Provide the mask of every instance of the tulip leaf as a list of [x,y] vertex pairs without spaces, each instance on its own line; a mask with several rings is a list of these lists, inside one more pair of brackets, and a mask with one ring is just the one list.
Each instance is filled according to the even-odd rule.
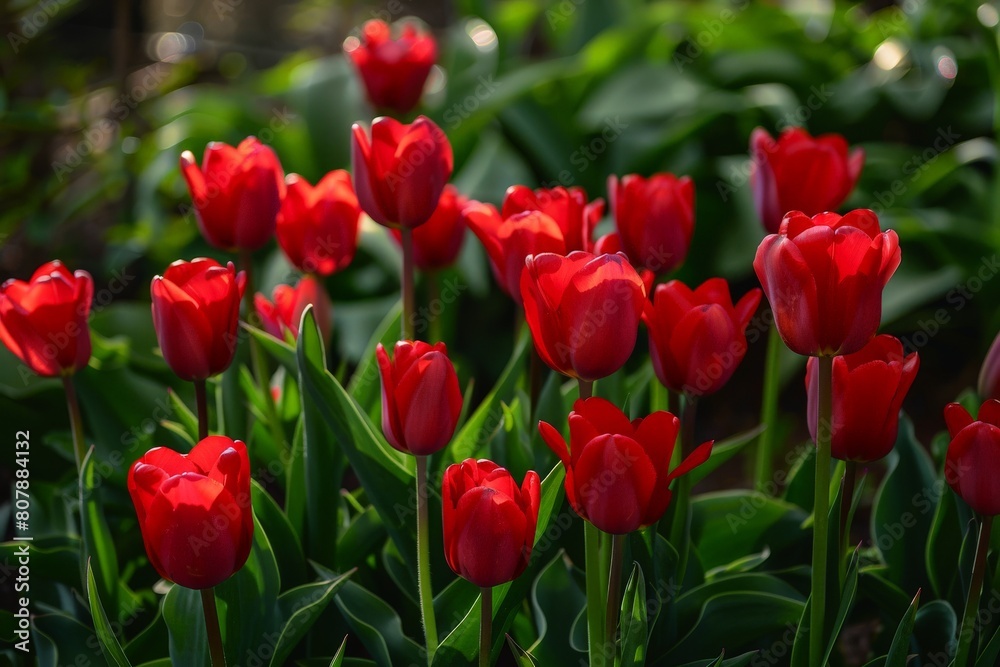
[[83,546],[83,559],[81,563],[83,578],[86,582],[86,570],[91,566],[91,560],[96,567],[95,577],[101,600],[106,601],[116,620],[118,615],[118,592],[119,568],[115,545],[105,518],[100,500],[102,480],[98,480],[95,472],[94,457],[95,448],[91,447],[85,456],[81,466],[79,481],[79,494],[81,517],[81,530]]
[[294,375],[298,373],[298,365],[295,347],[286,342],[275,337],[263,330],[241,322],[241,326],[254,338],[259,345],[289,373]]
[[537,663],[533,660],[532,656],[516,643],[514,639],[508,634],[506,636],[507,642],[514,656],[517,667],[536,667]]
[[[92,630],[73,617],[63,612],[52,610],[32,617],[31,622],[34,640],[30,649],[37,655],[35,664],[44,667],[56,667],[60,665],[71,665],[80,657],[92,656],[99,659],[100,654],[98,647],[94,645],[94,634]],[[24,664],[33,664],[29,658]]]
[[[958,619],[954,608],[947,602],[943,600],[934,600],[926,604],[920,606],[915,618],[913,634],[914,640],[919,647],[921,654],[930,656],[937,655],[948,655],[949,651],[954,645],[954,639],[957,635],[958,629]],[[987,667],[996,664],[991,660]]]
[[640,667],[645,664],[647,637],[647,620],[646,585],[642,570],[636,562],[626,586],[621,606],[621,634],[619,652],[616,662],[616,667]]
[[709,660],[703,660],[687,663],[678,667],[747,667],[754,664],[754,659],[760,659],[761,655],[759,651],[755,651],[729,659],[725,659],[725,651],[723,651],[718,658]]
[[207,636],[200,592],[174,584],[169,589],[162,602],[162,615],[168,630],[169,642],[169,654],[173,664],[188,667],[209,667],[209,658]]
[[[305,475],[306,507],[306,553],[312,559],[326,566],[335,565],[339,522],[335,514],[340,505],[339,495],[344,466],[341,450],[346,454],[363,485],[372,495],[373,503],[383,516],[394,539],[410,535],[402,530],[396,515],[404,500],[404,492],[413,486],[401,460],[376,435],[367,419],[343,388],[326,368],[323,341],[311,308],[307,308],[301,317],[297,350],[303,409],[303,464]],[[412,554],[414,549],[408,547],[405,553]],[[405,541],[405,546],[410,547],[413,542]]]
[[569,643],[573,621],[582,612],[586,605],[586,596],[572,575],[572,571],[566,560],[564,551],[560,549],[536,577],[531,589],[531,600],[533,616],[536,620],[538,639],[529,649],[534,657],[543,665],[558,664],[559,658],[570,654],[573,650]]
[[376,356],[376,347],[380,342],[390,353],[399,338],[402,312],[402,305],[399,301],[389,311],[380,323],[365,348],[358,365],[347,384],[347,391],[359,406],[360,410],[374,420],[379,417],[380,378]]
[[906,667],[910,651],[910,642],[919,605],[920,591],[918,591],[909,607],[900,622],[895,634],[888,654],[886,658],[885,667]]
[[89,560],[87,566],[87,592],[97,638],[105,658],[116,667],[132,667],[113,631],[100,599],[94,574]]
[[840,605],[828,635],[829,640],[824,657],[823,664],[827,664],[836,646],[843,625],[853,605],[858,585],[858,575],[859,549],[854,549],[846,572],[845,581],[841,594]]
[[285,664],[288,656],[295,647],[303,638],[326,608],[336,593],[347,580],[353,572],[349,572],[338,577],[297,587],[287,591],[278,598],[277,603],[282,617],[280,634],[275,642],[270,667],[280,667]]
[[196,415],[184,402],[174,390],[167,388],[168,401],[172,412],[173,421],[181,426],[184,432],[192,442],[196,443],[198,440],[198,419]]
[[332,659],[328,667],[342,667],[344,660],[346,648],[347,640],[346,635],[336,654]]
[[961,528],[964,523],[960,518],[955,494],[943,487],[936,505],[929,529],[925,552],[925,567],[932,590],[937,597],[947,599],[956,586],[958,571],[955,565],[958,560],[963,537]]
[[713,445],[711,455],[707,461],[690,472],[689,476],[693,486],[702,480],[736,455],[747,445],[763,432],[765,426],[761,424],[751,429],[737,434],[723,440],[717,441]]
[[992,637],[986,645],[982,652],[976,660],[975,667],[995,667],[1000,657],[1000,627],[994,633]]
[[295,587],[307,581],[306,563],[301,544],[287,517],[271,496],[258,481],[251,479],[252,506],[257,519],[268,537],[269,543],[273,549],[274,557],[281,580],[282,585],[286,587]]

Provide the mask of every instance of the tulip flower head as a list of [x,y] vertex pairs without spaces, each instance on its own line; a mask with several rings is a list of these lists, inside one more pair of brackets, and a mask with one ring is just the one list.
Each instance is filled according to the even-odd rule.
[[235,148],[220,142],[212,142],[206,147],[201,168],[196,164],[194,155],[189,151],[182,152],[180,166],[194,204],[200,232],[212,246],[225,250],[256,250],[266,244],[274,234],[277,215],[285,192],[284,177],[282,168],[273,150],[253,137],[248,137]]
[[760,289],[750,290],[734,307],[728,284],[723,278],[712,278],[693,290],[676,280],[657,286],[652,300],[646,303],[643,318],[649,331],[650,354],[654,370],[660,382],[672,390],[698,396],[714,393],[726,384],[744,357],[747,349],[745,331],[762,297]]
[[973,510],[989,517],[1000,514],[1000,487],[997,483],[1000,469],[1000,401],[989,399],[981,405],[976,421],[961,404],[953,403],[946,406],[944,414],[951,440],[947,450],[945,465],[945,478],[951,487]]
[[[433,271],[446,268],[454,263],[458,256],[465,238],[466,224],[461,212],[469,201],[451,184],[445,186],[438,203],[437,207],[429,220],[413,230],[413,256],[416,267],[423,271]],[[390,233],[397,242],[401,242],[402,235],[401,230],[393,228]]]
[[371,125],[370,134],[359,123],[352,126],[352,171],[355,189],[361,208],[376,222],[388,227],[414,228],[427,222],[435,212],[445,185],[450,177],[453,169],[453,157],[450,142],[441,128],[424,116],[419,116],[411,125],[405,125],[389,117],[376,118]]
[[620,180],[614,175],[608,179],[608,190],[613,214],[623,251],[635,266],[662,275],[681,265],[686,257],[694,231],[694,184],[691,178],[686,176],[680,178],[668,173],[658,173],[647,179],[635,174],[625,176]]
[[521,290],[526,320],[532,334],[535,347],[541,359],[554,370],[570,377],[590,381],[611,375],[623,366],[634,349],[640,320],[646,299],[644,283],[623,255],[595,255],[577,250],[567,256],[545,253],[528,257],[521,275]]
[[202,440],[186,455],[161,447],[152,449],[132,465],[128,475],[128,488],[138,516],[139,525],[150,563],[163,578],[188,588],[205,589],[217,586],[243,567],[251,549],[254,525],[250,499],[250,466],[246,447],[243,442],[220,436],[211,436]]
[[282,284],[276,286],[273,292],[273,302],[268,300],[264,294],[256,293],[254,300],[255,309],[265,331],[277,338],[284,340],[287,331],[293,339],[298,337],[299,326],[302,314],[307,306],[312,305],[315,318],[324,340],[329,342],[331,334],[331,318],[332,304],[322,283],[313,276],[303,276],[294,287]]
[[375,350],[382,384],[382,430],[389,444],[398,450],[418,456],[430,455],[445,447],[453,436],[462,408],[462,396],[457,377],[444,343],[429,344],[421,341],[398,341],[395,346],[392,359],[380,343]]
[[755,129],[751,135],[750,146],[752,161],[750,180],[758,216],[769,233],[777,233],[784,215],[790,211],[800,211],[809,216],[834,210],[844,202],[856,184],[866,156],[861,148],[849,149],[846,140],[839,134],[828,134],[812,137],[805,129],[794,127],[785,130],[776,141],[762,128]]
[[0,341],[32,371],[41,377],[56,377],[70,375],[87,366],[91,355],[91,341],[88,321],[93,293],[93,280],[88,272],[81,270],[72,273],[57,259],[38,268],[27,282],[14,279],[7,280],[0,287]]
[[[856,353],[834,357],[832,369],[832,457],[842,460],[868,463],[885,457],[891,450],[897,438],[899,415],[902,403],[914,380],[919,367],[919,358],[916,352],[904,356],[902,343],[890,335],[878,335]],[[808,425],[814,442],[817,436],[819,391],[818,359],[810,358],[807,363],[806,382],[808,397]]]
[[303,178],[293,173],[286,178],[287,190],[277,218],[277,240],[289,261],[302,272],[328,276],[349,266],[356,252],[361,210],[352,186],[350,176],[345,170],[335,170],[327,174],[313,187]]
[[566,470],[565,489],[568,501],[577,513],[602,531],[613,534],[626,534],[657,521],[666,511],[672,496],[670,485],[672,480],[687,473],[708,460],[713,444],[711,440],[698,446],[673,470],[668,470],[680,427],[679,419],[666,411],[657,411],[644,418],[630,421],[622,411],[605,399],[594,397],[577,401],[569,416],[570,442],[568,446],[558,429],[545,422],[538,423],[542,438],[562,462]]
[[153,277],[151,286],[153,323],[164,359],[178,377],[188,381],[203,380],[228,368],[235,354],[240,303],[245,287],[245,273],[237,273],[231,261],[225,267],[210,258],[198,258],[189,262],[181,260],[172,263],[162,276]]
[[375,19],[367,22],[362,28],[360,37],[348,37],[344,44],[344,51],[359,73],[370,103],[377,108],[394,111],[400,114],[407,114],[417,106],[429,74],[437,58],[437,46],[433,36],[417,27],[412,21],[403,24],[396,39],[392,35],[392,27],[383,21]]
[[875,335],[881,319],[882,291],[901,261],[898,238],[893,230],[881,232],[876,214],[868,209],[859,209],[842,216],[832,213],[822,213],[811,218],[796,210],[786,215],[777,234],[768,235],[757,249],[754,268],[772,308],[778,332],[788,347],[798,354],[806,356],[834,356],[858,351]]
[[568,252],[577,250],[591,252],[593,248],[593,231],[603,215],[605,202],[600,198],[588,203],[586,192],[580,187],[567,188],[560,186],[533,190],[523,185],[515,185],[508,188],[502,205],[501,216],[506,220],[519,213],[530,211],[540,211],[554,220],[560,229]]
[[467,459],[461,463],[448,466],[442,481],[443,529],[446,561],[455,573],[481,588],[494,586],[514,580],[527,568],[534,543],[540,503],[540,479],[535,471],[528,471],[520,488],[507,470],[488,460]]

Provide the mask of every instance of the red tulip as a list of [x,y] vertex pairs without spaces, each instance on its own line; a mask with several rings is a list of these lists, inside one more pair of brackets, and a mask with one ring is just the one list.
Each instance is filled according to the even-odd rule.
[[721,278],[712,278],[693,290],[676,280],[657,286],[652,301],[647,303],[643,318],[649,330],[650,355],[654,370],[661,383],[675,391],[701,396],[716,392],[726,384],[744,357],[747,349],[745,330],[758,306],[762,295],[758,288],[745,294],[734,307],[727,282]]
[[812,137],[804,128],[787,128],[776,141],[761,127],[753,131],[750,142],[753,168],[750,179],[759,219],[770,233],[776,233],[785,214],[790,211],[801,211],[808,216],[834,210],[843,203],[855,186],[863,166],[865,155],[861,147],[849,151],[847,141],[840,134],[828,134]]
[[480,587],[491,587],[514,580],[526,569],[533,548],[540,502],[540,479],[535,471],[528,471],[520,488],[507,470],[488,460],[467,459],[463,463],[450,465],[445,472],[442,483],[443,533],[446,560],[455,573]]
[[377,346],[376,353],[382,385],[382,428],[387,441],[396,449],[419,456],[430,455],[444,448],[452,438],[462,409],[462,396],[457,377],[444,343],[429,344],[424,342],[400,341],[396,343],[392,361],[381,343]]
[[276,226],[278,243],[291,263],[304,273],[313,273],[323,276],[330,275],[347,267],[353,259],[356,251],[361,210],[351,184],[350,175],[344,170],[330,171],[314,188],[303,178],[293,173],[287,177],[287,192],[282,202]]
[[298,337],[299,326],[302,314],[307,305],[312,305],[315,318],[324,340],[328,342],[332,333],[331,328],[331,317],[332,305],[322,283],[314,277],[308,275],[301,278],[295,287],[283,284],[277,285],[273,292],[273,304],[263,293],[256,293],[254,300],[255,309],[265,331],[280,339],[284,339],[286,330],[294,338]]
[[848,354],[860,350],[874,335],[880,323],[882,291],[901,261],[898,239],[894,231],[881,232],[877,216],[871,210],[859,209],[842,216],[832,213],[822,213],[811,218],[797,211],[789,213],[782,222],[779,233],[767,236],[758,248],[753,265],[773,310],[778,331],[787,346],[798,354],[809,356],[826,356]]
[[206,147],[201,169],[196,165],[194,154],[185,150],[180,157],[180,165],[195,207],[199,228],[209,244],[224,250],[255,250],[266,244],[274,233],[277,216],[285,190],[282,167],[272,149],[262,144],[254,137],[248,137],[235,148],[220,142],[212,142]]
[[539,422],[539,430],[545,442],[560,459],[566,471],[565,488],[567,499],[577,513],[602,531],[613,534],[626,534],[657,521],[668,507],[672,494],[669,487],[672,480],[687,473],[708,460],[713,444],[711,440],[698,446],[673,471],[669,468],[680,425],[676,416],[664,411],[657,411],[644,418],[630,421],[623,412],[607,400],[595,397],[577,401],[569,417],[571,439],[569,447],[557,428],[545,422]]
[[549,252],[527,258],[521,278],[521,288],[526,320],[531,331],[536,349],[542,360],[553,369],[565,375],[587,381],[609,376],[622,367],[632,353],[645,300],[645,289],[641,278],[623,255],[595,255],[578,251],[565,257]]
[[[622,248],[620,236],[617,232],[610,232],[598,238],[594,245],[593,254],[598,255],[624,253]],[[652,299],[654,285],[656,280],[656,274],[649,270],[644,268],[636,268],[644,285],[645,293]]]
[[980,398],[984,400],[990,398],[1000,398],[1000,334],[998,334],[991,345],[981,368],[978,380],[978,391]]
[[1000,401],[989,399],[982,404],[979,411],[978,420],[974,421],[968,411],[958,403],[952,403],[946,406],[944,413],[951,439],[946,455],[945,477],[951,487],[973,510],[989,517],[1000,514],[1000,486],[996,483],[1000,470]]
[[58,259],[38,267],[28,282],[10,278],[0,286],[0,338],[7,348],[35,373],[44,377],[57,377],[74,373],[87,365],[91,355],[91,342],[88,321],[93,293],[93,282],[89,273],[79,269],[73,274]]
[[520,306],[522,302],[520,287],[521,275],[525,266],[525,259],[530,255],[544,253],[566,254],[566,246],[560,229],[553,219],[539,211],[528,211],[516,214],[504,220],[493,206],[473,201],[463,209],[462,215],[469,227],[480,240],[487,251],[493,273],[499,285]]
[[[413,230],[413,239],[414,263],[421,271],[431,271],[443,269],[453,264],[457,258],[464,242],[466,225],[461,213],[468,200],[451,184],[445,186],[436,209],[428,221]],[[390,229],[397,242],[401,242],[402,232],[397,229]]]
[[580,187],[565,188],[561,186],[548,189],[544,188],[533,190],[523,185],[515,185],[507,189],[501,212],[503,218],[507,219],[518,213],[535,210],[543,212],[554,220],[561,230],[568,251],[580,250],[589,252],[593,249],[592,232],[603,215],[604,203],[600,198],[588,203],[585,191]]
[[[878,335],[858,352],[833,358],[832,452],[833,458],[867,463],[883,458],[891,451],[897,437],[899,413],[902,403],[914,380],[919,366],[919,358],[916,352],[904,356],[902,343],[890,335]],[[817,359],[811,358],[807,362],[806,383],[808,398],[808,422],[811,435],[815,442],[817,434],[819,393]]]
[[376,222],[385,226],[414,228],[428,221],[437,207],[444,187],[452,173],[453,159],[451,146],[445,133],[435,124],[424,116],[419,116],[411,125],[404,125],[389,117],[376,118],[371,127],[371,137],[357,122],[352,129],[352,170],[355,188],[361,208]]
[[659,173],[647,179],[635,174],[623,177],[620,182],[616,176],[609,177],[608,188],[612,211],[624,252],[636,267],[642,267],[662,275],[681,265],[686,257],[694,231],[694,183],[688,176],[680,178],[668,173]]
[[186,455],[161,447],[153,448],[133,464],[128,475],[128,488],[138,516],[139,525],[150,563],[163,578],[194,590],[211,588],[223,582],[244,566],[251,548],[254,527],[250,490],[250,465],[246,447],[243,442],[222,436],[211,436],[202,440]]
[[232,361],[236,347],[240,302],[245,286],[245,275],[242,271],[237,274],[232,261],[225,267],[208,258],[198,258],[189,262],[181,260],[172,263],[162,276],[155,276],[151,285],[153,323],[163,356],[175,374],[183,380],[201,380],[224,371]]
[[353,37],[347,39],[344,46],[345,52],[359,73],[368,97],[373,106],[405,114],[413,110],[418,104],[428,76],[437,58],[437,46],[433,37],[409,22],[403,24],[400,35],[393,40],[391,26],[380,20],[370,20],[363,26],[360,40]]

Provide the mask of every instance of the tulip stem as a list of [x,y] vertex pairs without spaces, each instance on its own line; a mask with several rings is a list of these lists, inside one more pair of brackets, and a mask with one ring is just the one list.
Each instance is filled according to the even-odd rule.
[[196,399],[198,422],[198,437],[199,441],[208,437],[209,430],[208,423],[208,416],[206,380],[202,379],[200,380],[194,380]]
[[589,522],[585,522],[585,564],[588,635],[588,650],[591,667],[603,667],[607,663],[604,659],[604,617],[605,607],[603,598],[608,589],[601,587],[600,556],[600,541],[601,531]]
[[430,342],[434,343],[442,341],[444,305],[441,295],[441,283],[439,271],[428,271],[425,275],[428,293],[429,315],[428,333]]
[[[690,534],[692,518],[690,503],[691,481],[689,475],[682,475],[677,480],[676,488],[674,520],[671,527],[671,543],[677,549],[679,557],[677,571],[678,583],[682,585],[685,579],[690,547]],[[697,404],[696,396],[685,393],[680,399],[680,462],[694,450],[694,427]]]
[[773,455],[777,433],[778,400],[780,387],[780,365],[782,350],[782,342],[776,326],[772,321],[768,334],[761,415],[761,422],[765,427],[758,439],[756,449],[756,461],[754,478],[755,488],[762,491],[771,487]]
[[492,641],[491,637],[492,629],[492,587],[481,587],[481,612],[480,635],[480,644],[479,663],[480,667],[490,667],[490,662]]
[[225,667],[226,663],[215,597],[214,587],[200,590],[206,626],[212,667]]
[[839,571],[842,584],[846,575],[845,567],[846,563],[845,557],[848,552],[850,541],[850,527],[849,522],[854,493],[856,485],[857,467],[857,462],[847,460],[843,480],[840,513],[840,536]]
[[966,667],[969,663],[971,646],[976,627],[981,592],[987,561],[987,554],[989,550],[993,516],[986,516],[981,518],[981,523],[977,548],[967,601],[962,622],[954,664],[955,667]]
[[654,376],[650,383],[650,413],[658,411],[669,411],[670,404],[668,391],[665,386],[660,383],[658,379]]
[[84,434],[80,408],[74,384],[71,376],[65,374],[62,378],[64,387],[69,415],[70,420],[74,452],[78,473],[82,471],[82,465],[84,457]]
[[825,615],[828,531],[829,515],[829,491],[831,459],[832,377],[833,356],[822,356],[818,358],[819,376],[819,408],[817,434],[816,473],[814,492],[813,546],[812,561],[812,592],[809,630],[811,665],[823,667]]
[[412,229],[404,226],[401,230],[402,252],[402,273],[401,280],[402,302],[403,306],[401,322],[401,340],[412,340],[413,334],[413,322],[415,311],[414,269]]
[[580,379],[582,380],[578,380],[579,392],[579,399],[584,400],[593,397],[593,381],[587,381]]
[[617,652],[616,646],[619,611],[621,604],[621,584],[625,539],[626,535],[611,535],[612,544],[606,616],[606,634],[607,648],[606,655],[609,659],[613,659]]
[[424,627],[428,662],[430,664],[438,644],[431,580],[427,481],[427,456],[416,456],[417,527],[418,583],[421,614]]

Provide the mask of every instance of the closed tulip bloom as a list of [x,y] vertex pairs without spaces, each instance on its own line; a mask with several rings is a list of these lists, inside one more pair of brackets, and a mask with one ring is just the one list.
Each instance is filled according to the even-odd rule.
[[437,46],[433,36],[409,22],[403,24],[397,37],[393,39],[391,26],[378,19],[366,22],[362,29],[360,38],[350,37],[345,41],[344,50],[360,75],[368,98],[373,106],[403,114],[411,112],[418,104],[428,76],[437,58]]
[[499,285],[518,305],[522,304],[520,285],[521,277],[527,256],[546,253],[566,254],[566,245],[559,227],[553,219],[539,211],[524,211],[504,220],[492,205],[472,202],[463,209],[463,216],[468,226],[479,239],[487,251],[492,271]]
[[750,142],[752,165],[750,180],[758,216],[769,233],[776,233],[785,214],[790,211],[800,211],[809,216],[834,210],[844,202],[855,186],[863,166],[865,155],[861,147],[850,150],[844,137],[838,134],[828,134],[812,137],[805,129],[794,127],[784,130],[776,142],[762,127],[753,131]]
[[996,399],[1000,399],[1000,334],[999,333],[991,345],[981,368],[978,380],[978,391],[980,398],[984,400],[992,398]]
[[640,277],[623,255],[595,255],[578,251],[565,256],[549,253],[529,257],[521,277],[521,291],[526,318],[539,356],[551,368],[565,375],[586,381],[591,381],[611,375],[623,366],[634,349],[639,324],[645,301],[645,287]]
[[728,284],[723,278],[711,278],[694,290],[676,280],[657,286],[652,301],[647,303],[643,317],[649,331],[650,355],[654,370],[661,383],[672,390],[698,396],[714,393],[726,384],[744,357],[747,349],[745,330],[758,306],[762,295],[759,289],[750,290],[734,307]]
[[679,178],[669,173],[658,173],[647,179],[635,174],[625,176],[620,180],[614,175],[608,179],[608,189],[612,212],[624,252],[636,267],[641,267],[662,275],[681,265],[686,257],[694,231],[694,184],[691,178],[686,176]]
[[209,258],[198,258],[189,262],[181,260],[172,263],[162,276],[155,276],[151,285],[153,322],[160,348],[167,363],[177,376],[186,381],[203,380],[225,370],[231,364],[236,348],[240,303],[245,286],[245,273],[237,273],[231,261],[226,267]]
[[[914,380],[919,367],[919,358],[916,352],[904,356],[902,343],[892,335],[878,335],[858,352],[834,358],[832,376],[832,457],[842,460],[868,463],[885,457],[891,450],[897,438],[899,415],[902,403]],[[808,425],[814,442],[817,436],[819,390],[818,383],[818,359],[810,358],[807,363],[806,384],[808,396]]]
[[387,441],[398,450],[418,456],[430,455],[444,448],[452,438],[462,409],[462,396],[456,374],[444,343],[429,344],[421,341],[398,341],[395,346],[392,359],[380,343],[375,350],[382,384],[382,429]]
[[894,231],[881,232],[877,216],[868,209],[857,209],[842,216],[832,213],[822,213],[811,218],[797,211],[785,215],[778,233],[767,236],[757,249],[754,268],[773,310],[777,329],[786,345],[796,353],[807,356],[829,356],[852,353],[861,349],[875,334],[881,319],[882,291],[901,261],[898,239]]
[[997,481],[1000,470],[1000,401],[989,399],[982,404],[979,410],[978,420],[974,420],[967,410],[958,403],[952,403],[946,406],[944,414],[951,440],[947,450],[945,466],[945,477],[951,488],[974,510],[990,518],[1000,513],[1000,486]]
[[255,250],[266,244],[274,234],[277,216],[285,190],[282,168],[273,150],[253,137],[248,137],[235,148],[221,142],[212,142],[206,147],[201,168],[196,164],[194,155],[189,151],[183,152],[180,159],[181,171],[187,183],[196,212],[200,232],[210,244],[224,250]]
[[150,563],[163,578],[190,589],[208,589],[220,584],[244,566],[251,548],[254,528],[250,489],[250,467],[246,445],[223,436],[211,436],[202,440],[186,455],[161,447],[151,449],[129,469],[128,489],[135,507],[142,536]]
[[[445,186],[433,215],[428,221],[413,230],[413,255],[415,264],[421,271],[433,271],[446,268],[454,263],[462,247],[465,237],[466,224],[461,214],[468,200],[451,184]],[[402,234],[399,229],[390,229],[397,242],[401,242]]]
[[570,442],[568,446],[558,429],[545,422],[538,423],[542,438],[562,462],[566,471],[565,488],[567,499],[577,513],[602,531],[613,534],[627,534],[660,519],[669,505],[672,495],[669,487],[672,480],[687,473],[708,460],[713,444],[712,440],[699,445],[673,470],[669,469],[680,425],[676,416],[664,411],[657,411],[644,418],[630,421],[622,411],[605,399],[595,397],[577,401],[569,416]]
[[59,260],[49,262],[38,268],[27,282],[14,279],[7,280],[0,288],[0,339],[8,349],[36,374],[45,377],[58,377],[72,374],[87,366],[91,355],[91,341],[88,321],[93,293],[93,282],[89,273],[80,269],[72,274]]
[[451,146],[445,133],[427,117],[419,116],[411,125],[404,125],[391,118],[381,117],[373,121],[370,134],[358,123],[352,127],[352,171],[356,193],[362,209],[376,222],[385,226],[414,228],[428,221],[437,207],[443,190],[452,173],[453,159]]
[[520,488],[507,470],[488,460],[467,459],[460,464],[453,464],[445,471],[442,483],[443,533],[446,560],[455,573],[481,588],[496,586],[513,580],[526,570],[534,543],[540,502],[540,479],[535,471],[528,471]]
[[292,173],[286,180],[287,191],[277,218],[277,241],[290,262],[302,272],[328,276],[349,266],[355,256],[361,211],[348,174],[344,169],[328,172],[314,188],[302,177]]
[[561,230],[566,246],[567,252],[578,250],[590,252],[593,248],[593,231],[603,215],[605,202],[600,198],[588,203],[586,193],[582,187],[567,188],[560,186],[533,190],[523,185],[514,185],[507,189],[501,211],[504,220],[518,213],[535,210],[543,212],[555,221]]
[[294,287],[283,284],[277,285],[273,291],[273,302],[261,293],[256,293],[254,300],[255,310],[261,321],[263,329],[273,336],[284,340],[286,331],[294,338],[298,337],[300,319],[307,305],[312,305],[315,318],[324,340],[328,342],[332,333],[331,326],[332,305],[322,283],[312,276],[303,276]]

